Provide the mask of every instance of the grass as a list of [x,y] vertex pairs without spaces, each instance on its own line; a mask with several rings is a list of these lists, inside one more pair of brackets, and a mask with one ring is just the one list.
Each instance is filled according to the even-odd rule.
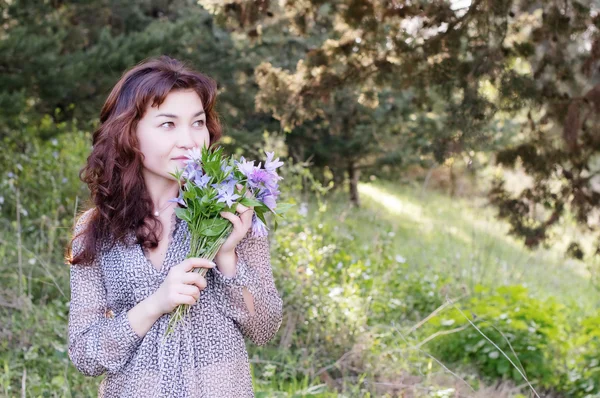
[[[399,186],[386,181],[359,185],[363,209],[359,211],[351,210],[347,216],[346,227],[360,232],[363,242],[368,243],[383,224],[389,224],[394,230],[394,238],[397,254],[407,261],[413,269],[428,269],[450,273],[460,280],[472,291],[473,286],[479,283],[489,286],[513,284],[524,284],[534,294],[541,298],[554,297],[564,304],[581,308],[586,313],[594,311],[600,302],[600,294],[590,281],[588,266],[585,262],[564,258],[564,243],[559,243],[550,248],[528,249],[519,241],[508,235],[509,225],[495,218],[494,209],[486,206],[483,199],[451,198],[429,190],[424,196],[417,189],[407,186]],[[568,233],[570,228],[561,226]],[[336,199],[332,203],[341,203]]]
[[[352,208],[346,201],[346,192],[333,193],[327,200],[328,211],[323,215],[322,223],[336,225],[340,234],[352,234],[357,245],[365,248],[374,247],[381,234],[387,233],[392,239],[392,245],[399,267],[425,275],[437,273],[450,275],[462,285],[467,293],[473,292],[477,284],[492,287],[518,284],[527,287],[531,295],[541,300],[552,298],[567,307],[572,317],[586,316],[596,313],[600,299],[600,293],[590,279],[589,267],[594,267],[596,259],[581,261],[565,258],[563,253],[572,236],[578,234],[575,227],[567,221],[558,226],[558,239],[549,247],[541,247],[531,251],[520,241],[508,235],[509,225],[495,217],[495,210],[487,205],[484,198],[452,198],[434,191],[422,193],[419,187],[394,184],[390,182],[380,181],[359,184],[362,205],[360,209]],[[375,267],[376,272],[373,276],[373,285],[385,286],[388,273]],[[480,383],[480,391],[488,391],[489,396],[516,396],[508,393],[494,394]]]

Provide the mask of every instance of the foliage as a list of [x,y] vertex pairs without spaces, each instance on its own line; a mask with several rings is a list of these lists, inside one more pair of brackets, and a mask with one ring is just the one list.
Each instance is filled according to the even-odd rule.
[[[483,375],[489,378],[511,379],[519,383],[523,382],[522,372],[533,385],[545,388],[558,388],[562,386],[567,348],[566,337],[569,331],[565,307],[552,300],[542,301],[529,296],[526,287],[515,285],[499,287],[491,294],[488,288],[479,287],[476,295],[464,303],[460,303],[432,320],[423,333],[427,334],[453,330],[448,334],[442,334],[427,344],[441,360],[456,362],[475,368]],[[514,366],[468,322],[467,317],[510,358]]]
[[[290,134],[290,140],[301,156],[315,156],[318,165],[327,164],[339,186],[347,173],[352,203],[360,204],[355,187],[361,170],[376,170],[384,165],[399,170],[416,160],[410,154],[423,155],[415,163],[442,163],[448,159],[481,150],[498,151],[498,164],[514,168],[516,158],[534,180],[533,186],[518,193],[507,191],[501,182],[496,183],[490,193],[491,202],[513,227],[511,233],[520,237],[532,248],[552,238],[551,231],[565,215],[565,209],[571,208],[583,229],[597,232],[597,223],[593,216],[600,205],[597,155],[600,147],[597,132],[600,88],[596,84],[599,76],[600,44],[598,6],[593,0],[571,0],[559,3],[534,0],[473,1],[463,9],[449,1],[380,2],[370,0],[302,2],[235,1],[219,3],[203,2],[226,28],[245,34],[258,42],[276,35],[305,46],[305,55],[284,63],[275,58],[261,63],[254,72],[259,89],[256,96],[257,108],[272,114]],[[418,140],[411,140],[412,131],[398,126],[430,113],[443,122],[443,129],[424,125],[417,131]],[[513,136],[510,128],[498,129],[499,121],[513,118],[521,127],[521,135]],[[586,254],[574,241],[568,256],[580,258]],[[401,102],[407,92],[411,102]]]
[[390,266],[384,277],[389,283],[377,287],[374,293],[372,308],[373,313],[369,322],[374,325],[379,323],[386,324],[392,322],[400,324],[414,323],[421,320],[433,312],[444,303],[445,295],[450,293],[455,282],[448,277],[436,272],[420,272],[412,270],[408,264],[404,263],[404,258],[390,262]]
[[[401,161],[415,153],[440,163],[453,154],[479,149],[494,141],[494,131],[488,127],[499,107],[485,89],[486,85],[496,87],[510,80],[503,78],[512,72],[503,66],[512,56],[506,57],[500,45],[508,29],[510,1],[488,3],[475,0],[467,10],[454,10],[448,1],[418,2],[403,5],[387,2],[334,0],[303,2],[226,2],[216,5],[209,1],[203,2],[224,26],[254,38],[259,42],[276,34],[287,40],[305,44],[305,54],[293,66],[283,65],[277,58],[263,62],[256,68],[255,78],[260,89],[256,97],[258,109],[271,113],[290,134],[290,139],[303,151],[320,156],[333,172],[336,185],[348,174],[351,200],[359,205],[355,188],[359,170],[377,170],[383,163],[398,170],[407,164]],[[435,117],[445,121],[443,128],[420,128],[414,132],[398,127],[408,122],[407,117],[431,112],[436,107]],[[401,144],[410,141],[411,135],[418,135],[415,146]]]
[[580,324],[580,332],[574,342],[576,348],[569,364],[569,370],[568,377],[569,383],[566,389],[570,396],[577,397],[584,397],[588,398],[600,396],[600,364],[599,360],[600,350],[600,332],[598,328],[600,320],[600,316],[596,315],[583,318]]

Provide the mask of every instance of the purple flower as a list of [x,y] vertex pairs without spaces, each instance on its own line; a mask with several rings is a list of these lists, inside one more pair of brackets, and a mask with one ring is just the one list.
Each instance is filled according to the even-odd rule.
[[168,202],[174,202],[178,203],[183,206],[185,206],[185,202],[183,199],[183,192],[184,191],[180,190],[179,197],[168,200]]
[[263,199],[263,203],[273,211],[276,207],[276,200],[274,196],[270,195],[265,195]]
[[186,165],[183,172],[182,177],[186,179],[192,179],[198,169],[198,165],[195,162],[191,161],[187,161]]
[[201,152],[199,148],[198,147],[194,147],[194,148],[188,150],[188,151],[186,155],[187,158],[194,162],[200,162],[201,156]]
[[254,214],[253,216],[251,229],[252,227],[252,236],[257,237],[267,236],[268,234],[268,229],[264,223]]
[[248,182],[251,187],[256,188],[260,188],[277,189],[277,176],[263,169],[255,168],[248,176]]
[[242,155],[240,159],[241,161],[237,163],[238,168],[242,174],[243,174],[247,177],[255,170],[254,161],[246,161],[244,157]]
[[274,197],[276,200],[279,196],[280,192],[278,189],[278,184],[273,184],[276,186],[274,187],[268,187],[259,194],[264,195],[270,195]]
[[265,169],[270,172],[274,172],[276,168],[277,168],[283,165],[283,162],[279,161],[279,158],[276,158],[273,162],[274,152],[265,152],[267,155],[267,159],[265,162]]
[[201,171],[197,171],[195,176],[194,179],[194,184],[201,188],[205,188],[210,181],[211,177],[205,174],[202,174]]
[[225,174],[230,174],[233,169],[233,167],[228,165],[221,165],[221,170],[225,172]]
[[217,190],[218,194],[218,198],[217,202],[225,202],[229,208],[231,207],[236,199],[240,198],[240,195],[234,193],[234,184],[223,184],[220,186],[214,186],[217,184],[212,184]]
[[269,209],[274,210],[276,207],[276,196],[272,195],[269,190],[261,190],[258,195],[257,198],[258,199],[264,203]]

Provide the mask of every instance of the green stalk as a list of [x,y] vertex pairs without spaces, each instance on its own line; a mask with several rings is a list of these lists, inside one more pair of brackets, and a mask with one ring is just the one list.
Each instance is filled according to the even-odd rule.
[[[225,229],[212,243],[208,242],[208,237],[204,236],[200,236],[192,231],[191,240],[191,250],[186,258],[197,257],[201,257],[213,261],[217,253],[230,234],[233,228],[233,224],[229,224]],[[191,305],[187,304],[182,304],[175,309],[171,315],[166,332],[163,339],[170,335],[174,331],[176,326],[184,317],[188,315]],[[203,276],[208,272],[208,268],[195,268],[190,272],[196,272]],[[202,248],[207,247],[206,253],[202,254]]]

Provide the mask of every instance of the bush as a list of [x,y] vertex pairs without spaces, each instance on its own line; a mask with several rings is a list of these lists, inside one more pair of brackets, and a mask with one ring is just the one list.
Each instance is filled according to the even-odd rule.
[[526,376],[529,381],[537,387],[548,388],[555,388],[563,386],[567,347],[567,323],[564,306],[552,300],[541,301],[529,296],[526,288],[522,286],[508,286],[497,288],[496,293],[490,294],[488,290],[478,286],[477,290],[479,295],[462,304],[458,304],[431,320],[423,330],[428,335],[453,329],[465,328],[454,332],[439,336],[428,343],[434,353],[443,361],[458,362],[475,367],[484,378],[495,379],[511,379],[519,383],[523,383],[523,378],[517,369],[488,341],[467,321],[466,316],[490,339],[499,347]]
[[569,396],[591,398],[600,397],[600,330],[598,326],[600,323],[600,315],[597,315],[584,318],[580,323],[579,333],[574,340],[574,348],[572,354],[568,357],[573,358],[569,363],[569,369],[568,376],[569,384],[566,390]]

